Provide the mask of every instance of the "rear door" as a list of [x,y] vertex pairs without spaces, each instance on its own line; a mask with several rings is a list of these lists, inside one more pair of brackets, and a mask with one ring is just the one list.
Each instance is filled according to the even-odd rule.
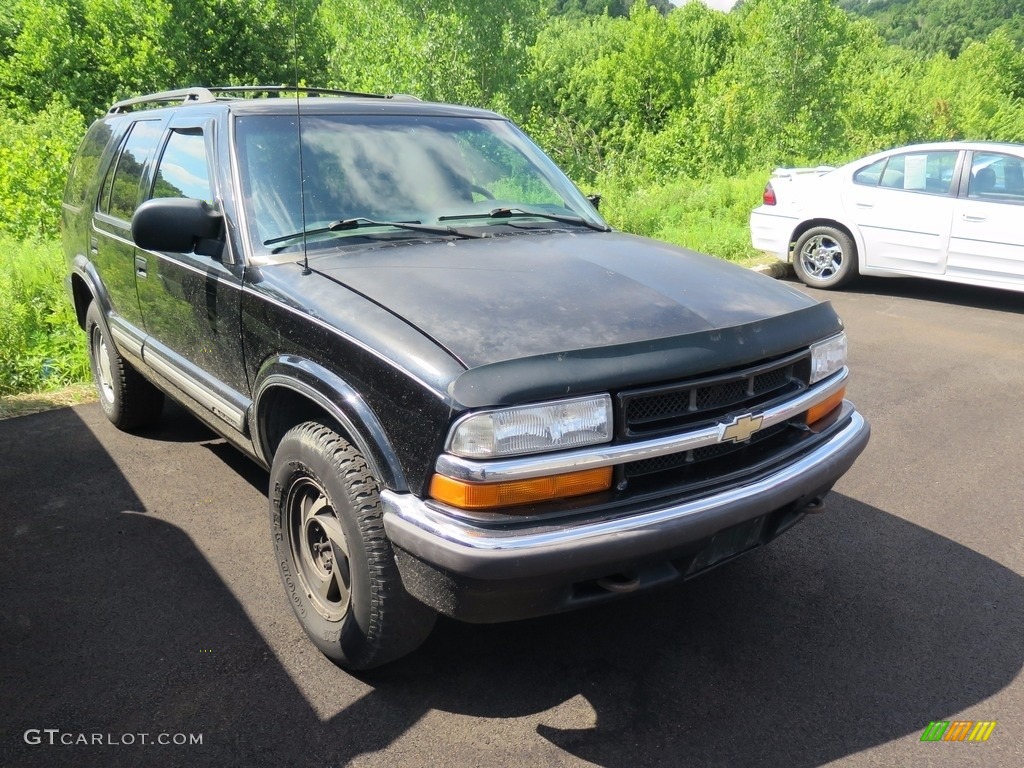
[[[140,251],[137,277],[139,297],[147,333],[144,355],[145,362],[213,415],[239,432],[244,432],[248,389],[240,338],[240,303],[243,265],[234,261],[225,246],[207,242],[199,254]],[[222,209],[213,167],[214,149],[214,118],[186,113],[172,120],[161,147],[149,193],[152,198],[189,198],[205,200],[213,209]]]
[[955,203],[947,269],[947,275],[960,280],[997,287],[1024,286],[1024,157],[1004,152],[974,151],[970,160],[970,173],[961,196]]
[[130,355],[139,356],[144,336],[144,329],[136,286],[135,248],[130,234],[130,221],[137,206],[151,169],[150,165],[163,133],[164,119],[137,119],[129,127],[105,175],[92,220],[92,229],[89,235],[90,258],[98,272],[110,304],[110,327],[119,347]]
[[854,172],[851,184],[846,187],[844,194],[844,208],[860,230],[864,241],[863,263],[870,268],[880,268],[921,275],[944,273],[954,203],[956,170],[960,153],[955,150],[918,150],[889,156]]

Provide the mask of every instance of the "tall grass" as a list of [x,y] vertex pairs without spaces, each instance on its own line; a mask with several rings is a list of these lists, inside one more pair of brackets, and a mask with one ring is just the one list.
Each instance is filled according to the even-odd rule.
[[749,214],[760,202],[764,186],[770,175],[769,171],[757,171],[741,177],[723,176],[700,179],[684,178],[661,185],[637,188],[621,178],[606,176],[598,181],[597,187],[603,196],[601,212],[617,229],[666,241],[693,250],[737,262],[750,261],[759,255],[750,244]]
[[78,326],[72,306],[63,285],[65,268],[58,241],[22,242],[3,236],[0,240],[0,395],[51,390],[88,379],[89,370],[85,335]]

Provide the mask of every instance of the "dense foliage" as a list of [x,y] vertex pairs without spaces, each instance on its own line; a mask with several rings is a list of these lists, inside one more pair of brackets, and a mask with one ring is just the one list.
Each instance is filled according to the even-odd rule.
[[956,57],[970,41],[983,41],[998,29],[1003,29],[1018,43],[1024,41],[1024,3],[1019,0],[841,0],[840,5],[850,11],[873,19],[886,40],[930,55],[940,52]]
[[[694,1],[675,8],[659,0],[258,0],[0,0],[0,234],[5,240],[1,308],[27,300],[9,297],[19,268],[53,250],[65,172],[86,124],[120,97],[196,84],[313,83],[353,90],[414,93],[422,97],[492,107],[518,121],[586,190],[605,194],[602,212],[617,226],[737,260],[750,256],[745,219],[773,165],[836,163],[876,150],[920,140],[962,138],[1024,141],[1024,57],[1018,44],[1024,13],[1008,0],[843,0],[745,0],[727,15]],[[7,327],[3,344],[34,344]],[[61,312],[52,307],[37,315],[46,323]],[[11,245],[25,240],[45,243],[36,249]]]

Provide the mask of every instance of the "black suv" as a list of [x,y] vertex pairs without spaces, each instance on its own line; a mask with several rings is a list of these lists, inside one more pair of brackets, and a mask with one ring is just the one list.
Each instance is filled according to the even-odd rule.
[[89,340],[93,372],[104,412],[121,429],[139,429],[159,419],[165,392],[270,471],[268,496],[275,558],[292,608],[313,642],[330,658],[349,668],[371,668],[411,651],[425,639],[438,612],[472,622],[502,621],[566,610],[698,574],[772,539],[815,509],[868,441],[869,426],[846,399],[846,336],[834,310],[781,283],[705,256],[614,231],[556,166],[514,124],[492,112],[413,99],[313,90],[194,88],[119,102],[89,129],[70,174],[62,215],[70,292]]

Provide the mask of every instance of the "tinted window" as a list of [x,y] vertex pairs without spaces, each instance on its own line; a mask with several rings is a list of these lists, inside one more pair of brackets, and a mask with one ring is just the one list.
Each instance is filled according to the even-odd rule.
[[181,197],[205,200],[212,205],[213,201],[204,138],[200,130],[172,131],[160,161],[155,180],[152,197]]
[[952,185],[958,151],[933,151],[908,153],[890,157],[882,175],[881,187],[937,194],[948,194]]
[[100,210],[123,220],[130,220],[139,201],[141,179],[146,163],[152,154],[160,137],[160,123],[156,121],[140,121],[133,125],[123,145],[121,152],[112,168],[104,187],[104,195],[100,203]]
[[111,136],[111,127],[106,123],[97,122],[88,131],[70,172],[65,195],[65,202],[76,207],[84,204],[89,186],[97,171],[104,150]]
[[969,198],[1021,203],[1024,202],[1024,161],[1017,157],[998,153],[986,153],[976,152],[973,157],[971,178],[968,188]]

